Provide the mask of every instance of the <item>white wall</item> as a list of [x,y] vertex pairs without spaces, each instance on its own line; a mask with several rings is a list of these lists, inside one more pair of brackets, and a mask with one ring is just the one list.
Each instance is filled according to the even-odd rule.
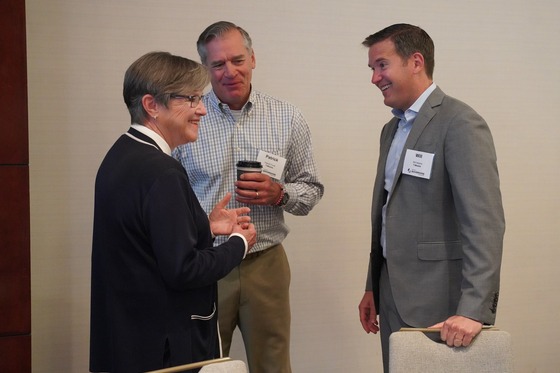
[[[410,0],[376,2],[368,0],[198,1],[27,0],[31,206],[33,367],[35,372],[85,372],[88,368],[90,259],[94,178],[101,159],[118,136],[128,128],[129,118],[121,95],[124,70],[139,56],[151,50],[165,50],[198,60],[194,44],[200,32],[213,21],[230,20],[247,29],[253,38],[257,61],[254,77],[254,87],[298,105],[307,118],[313,134],[315,153],[326,188],[324,199],[308,217],[288,217],[293,231],[285,242],[292,267],[293,350],[293,372],[381,371],[379,336],[366,335],[359,324],[357,306],[363,292],[369,249],[369,208],[381,126],[390,118],[389,109],[383,105],[379,91],[371,85],[366,50],[360,45],[364,37],[392,23],[405,22],[421,25],[436,43],[435,81],[445,92],[469,103],[486,118],[493,132],[498,154],[507,223],[500,303],[496,325],[512,333],[518,372],[554,372],[560,364],[557,317],[560,301],[557,291],[559,228],[558,168],[560,160],[560,132],[556,113],[560,97],[558,0],[506,0],[457,2],[433,0],[426,4]],[[243,356],[239,339],[233,357]]]

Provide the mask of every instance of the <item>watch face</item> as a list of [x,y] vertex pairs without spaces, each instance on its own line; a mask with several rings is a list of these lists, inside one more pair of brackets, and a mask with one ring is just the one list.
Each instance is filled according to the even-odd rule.
[[281,204],[279,205],[283,206],[286,205],[289,200],[289,198],[290,198],[288,193],[284,193],[283,197],[281,201]]

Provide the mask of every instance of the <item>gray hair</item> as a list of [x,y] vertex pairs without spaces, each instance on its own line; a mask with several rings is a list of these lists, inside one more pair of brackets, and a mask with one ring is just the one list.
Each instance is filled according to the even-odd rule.
[[195,61],[165,52],[149,52],[138,59],[126,70],[123,86],[123,97],[131,117],[131,123],[143,124],[149,118],[142,104],[142,97],[147,94],[152,95],[156,101],[167,107],[171,94],[180,94],[203,89],[208,85],[210,78],[206,67]]
[[218,38],[231,31],[236,30],[240,32],[244,40],[245,47],[249,53],[252,53],[252,41],[250,35],[242,28],[238,26],[231,22],[225,21],[220,21],[210,25],[202,32],[197,41],[197,50],[203,64],[207,65],[207,60],[208,52],[206,46],[207,44],[216,38]]

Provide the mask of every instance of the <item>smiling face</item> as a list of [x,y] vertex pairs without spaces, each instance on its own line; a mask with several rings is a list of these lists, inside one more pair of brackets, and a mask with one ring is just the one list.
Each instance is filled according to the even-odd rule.
[[[156,131],[164,138],[169,145],[171,149],[183,144],[196,141],[198,137],[198,127],[202,116],[206,115],[207,111],[201,99],[196,107],[191,108],[191,102],[183,98],[170,98],[166,107],[158,103],[158,110],[157,121],[151,123],[157,127]],[[202,95],[202,91],[189,92],[188,95]]]
[[370,46],[368,56],[369,59],[368,64],[373,73],[371,82],[379,88],[383,94],[385,106],[406,111],[416,100],[429,85],[423,66],[423,58],[420,53],[416,53],[405,60],[397,54],[393,41],[386,39]]
[[221,101],[229,105],[232,110],[240,110],[248,100],[251,88],[252,70],[256,67],[254,52],[248,50],[241,34],[238,30],[231,30],[223,35],[212,40],[206,44],[207,54],[206,64],[209,68],[211,76],[211,82],[214,92]]

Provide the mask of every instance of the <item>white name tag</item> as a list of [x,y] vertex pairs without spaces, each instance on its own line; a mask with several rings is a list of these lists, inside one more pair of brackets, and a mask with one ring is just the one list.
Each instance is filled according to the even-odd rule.
[[434,154],[419,151],[410,149],[407,149],[405,156],[403,167],[403,174],[426,179],[430,179],[433,164]]
[[262,173],[264,173],[275,179],[280,180],[285,168],[286,160],[285,158],[260,150],[258,152],[257,161],[261,162],[262,166],[263,166]]

